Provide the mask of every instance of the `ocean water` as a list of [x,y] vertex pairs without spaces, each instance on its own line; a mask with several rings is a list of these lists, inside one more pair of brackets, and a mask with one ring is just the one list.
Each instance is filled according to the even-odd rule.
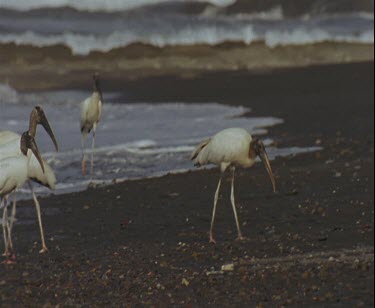
[[205,2],[220,6],[226,6],[235,3],[235,0],[179,0],[175,1],[157,0],[81,0],[79,1],[71,0],[12,0],[0,0],[0,6],[24,11],[32,9],[49,8],[67,7],[67,6],[81,10],[94,11],[120,11],[132,9],[144,6],[170,2],[182,3],[197,2]]
[[292,18],[285,18],[285,8],[279,5],[262,10],[232,14],[227,13],[226,8],[236,2],[232,0],[211,0],[207,1],[191,0],[106,0],[87,0],[83,1],[61,0],[18,0],[14,1],[0,0],[0,43],[15,43],[20,45],[47,46],[62,44],[69,47],[76,55],[86,55],[92,51],[106,52],[112,49],[127,46],[133,43],[143,43],[161,47],[173,45],[215,44],[231,41],[242,42],[248,44],[261,40],[271,48],[282,45],[295,45],[308,44],[325,41],[364,43],[374,43],[374,16],[373,12],[349,11],[342,13],[324,13],[319,14],[306,12],[302,15]]
[[[95,166],[94,175],[82,177],[81,172],[81,138],[79,126],[79,103],[91,93],[71,90],[36,93],[18,93],[7,85],[0,85],[0,130],[11,130],[20,133],[28,129],[28,120],[30,112],[36,102],[43,102],[43,107],[57,137],[60,149],[58,153],[54,152],[53,144],[42,128],[38,127],[37,143],[44,157],[54,170],[58,181],[56,194],[85,190],[90,184],[106,185],[116,181],[162,176],[168,173],[184,172],[195,169],[189,158],[192,151],[199,142],[224,128],[233,127],[243,127],[253,134],[260,135],[268,146],[268,153],[271,159],[280,156],[285,156],[319,150],[315,147],[302,147],[278,148],[273,145],[272,136],[268,135],[267,128],[284,123],[282,119],[271,117],[242,117],[249,109],[242,107],[232,107],[218,104],[214,102],[206,104],[180,102],[155,104],[145,102],[132,104],[121,101],[116,93],[106,93],[105,98],[102,120],[98,128],[95,155]],[[47,189],[35,184],[38,194],[45,195],[52,193]],[[30,198],[28,190],[23,188],[20,192],[20,198]],[[87,147],[91,148],[90,141]]]

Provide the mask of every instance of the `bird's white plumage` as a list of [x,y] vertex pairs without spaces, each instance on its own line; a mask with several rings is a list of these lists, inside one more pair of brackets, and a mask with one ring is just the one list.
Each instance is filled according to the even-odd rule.
[[[51,189],[55,189],[56,182],[56,178],[54,173],[52,169],[48,163],[42,158],[45,170],[44,174],[38,161],[33,153],[29,150],[27,154],[29,159],[29,163],[27,169],[28,173],[28,177],[34,181]],[[1,144],[0,140],[0,160],[14,156],[21,155],[20,146],[21,135],[13,132],[7,131],[7,135],[0,131],[1,136],[8,136],[8,142]]]
[[[58,149],[57,142],[43,110],[40,106],[36,106],[30,115],[29,130],[22,135],[22,138],[19,134],[9,131],[0,131],[0,197],[4,200],[3,221],[3,231],[5,247],[5,255],[8,255],[9,249],[13,251],[13,247],[11,238],[12,228],[16,212],[16,200],[14,196],[14,199],[11,220],[9,221],[7,212],[8,200],[10,194],[17,189],[23,186],[27,180],[32,180],[37,182],[52,189],[55,189],[56,178],[52,169],[45,160],[41,158],[34,140],[37,125],[41,123],[55,144],[56,149]],[[37,212],[39,225],[41,234],[42,246],[41,253],[48,250],[45,243],[44,234],[41,218],[40,206],[33,189],[30,181],[28,183],[33,197]],[[26,156],[22,153],[25,146],[32,150],[27,150]],[[35,157],[38,156],[39,160]]]
[[220,166],[221,174],[214,197],[214,204],[210,230],[210,242],[216,243],[213,234],[213,229],[216,212],[217,203],[219,198],[219,193],[223,176],[229,165],[232,171],[231,188],[231,202],[238,232],[238,239],[243,239],[235,203],[234,190],[234,186],[235,168],[238,167],[248,168],[254,165],[257,155],[262,159],[271,178],[274,190],[275,190],[275,182],[270,163],[263,143],[259,140],[253,140],[251,135],[245,129],[239,128],[228,128],[219,132],[211,138],[200,143],[194,150],[191,156],[196,165],[214,164]]
[[13,156],[15,156],[21,153],[20,146],[20,137],[21,139],[20,135],[18,139],[11,140],[4,144],[0,145],[0,160]]
[[246,168],[250,167],[254,164],[255,160],[249,157],[250,144],[252,140],[252,136],[244,129],[240,128],[229,128],[219,132],[210,139],[206,145],[202,144],[195,149],[195,163],[199,165],[214,164],[221,166],[223,172],[230,164]]
[[3,230],[4,242],[5,250],[4,255],[9,256],[9,250],[13,250],[13,246],[11,237],[12,227],[14,221],[15,207],[15,201],[13,204],[12,217],[10,222],[8,221],[7,208],[7,202],[9,195],[17,189],[21,188],[25,183],[28,179],[28,167],[30,156],[26,156],[21,153],[17,155],[5,158],[0,161],[0,198],[4,200],[3,219]]
[[54,172],[51,166],[42,158],[42,160],[44,168],[44,173],[38,161],[34,155],[32,153],[32,155],[29,162],[28,169],[28,177],[32,180],[42,185],[47,187],[52,190],[55,190],[56,184],[56,177]]
[[[52,189],[55,189],[56,179],[55,175],[51,167],[41,158],[44,168],[44,173],[39,162],[32,151],[28,150],[26,156],[22,154],[20,147],[21,139],[22,137],[18,135],[18,139],[11,140],[7,143],[0,146],[0,196],[5,198],[5,206],[3,214],[3,230],[5,245],[5,254],[8,254],[9,250],[13,250],[11,236],[15,214],[16,202],[13,203],[12,217],[9,223],[8,221],[7,210],[7,199],[11,193],[23,186],[27,180],[32,180],[37,182]],[[44,234],[41,218],[40,206],[32,187],[31,182],[29,184],[36,208],[41,235],[42,245],[42,250],[39,252],[44,252],[48,250],[45,243]]]
[[102,101],[101,101],[99,92],[94,91],[91,96],[84,100],[81,104],[81,114],[80,119],[81,129],[83,133],[89,133],[100,120],[102,111]]
[[97,125],[100,120],[102,111],[102,95],[99,89],[98,80],[98,76],[94,74],[94,91],[92,95],[81,103],[80,122],[81,131],[82,137],[82,173],[84,176],[86,172],[85,163],[85,146],[87,135],[88,133],[92,132],[92,141],[91,164],[91,173],[93,173],[94,159],[95,140],[96,132]]
[[20,137],[20,135],[14,132],[10,131],[0,131],[0,146],[1,146],[8,143],[8,142],[19,139]]
[[14,156],[10,157],[0,160],[0,196],[3,197],[9,194],[15,190],[23,186],[25,182],[26,182],[28,178],[27,169],[29,158],[21,154]]

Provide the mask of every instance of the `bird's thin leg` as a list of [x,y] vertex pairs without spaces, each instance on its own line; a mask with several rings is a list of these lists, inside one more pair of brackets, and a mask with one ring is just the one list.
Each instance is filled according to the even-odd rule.
[[14,199],[13,197],[13,202],[11,216],[10,222],[8,219],[7,221],[8,239],[8,245],[11,251],[13,251],[12,233],[12,230],[15,218],[16,210],[16,191],[13,192]]
[[244,239],[242,235],[242,233],[240,229],[240,226],[237,213],[235,202],[234,191],[234,183],[235,171],[235,167],[232,167],[232,173],[231,190],[231,202],[233,210],[236,223],[238,234],[238,239],[240,240]]
[[14,264],[15,262],[15,255],[11,256],[9,249],[9,242],[8,240],[10,237],[10,235],[7,236],[7,232],[9,229],[9,225],[7,213],[8,197],[9,196],[7,196],[3,198],[4,203],[3,222],[3,229],[4,239],[5,251],[3,255],[4,256],[6,256],[6,260],[1,263],[6,264]]
[[9,232],[10,234],[12,233],[12,229],[14,224],[16,213],[16,201],[17,203],[16,196],[16,191],[14,191],[13,196],[14,196],[13,199],[13,204],[12,208],[11,217],[9,228]]
[[7,226],[7,199],[5,196],[2,201],[4,203],[3,214],[3,222],[2,220],[3,232],[4,242],[5,250],[3,254],[3,256],[7,256],[9,255],[8,244],[8,238],[7,231],[8,233]]
[[40,253],[44,253],[48,251],[48,249],[45,243],[44,233],[43,228],[41,216],[40,205],[38,200],[34,192],[32,184],[31,185],[30,180],[28,183],[31,191],[32,193],[33,199],[36,207],[38,219],[41,236],[42,245],[42,249],[38,252]]
[[9,264],[11,264],[15,262],[16,258],[14,251],[12,239],[12,233],[13,225],[15,220],[16,210],[16,204],[17,200],[16,193],[16,189],[13,193],[13,203],[12,208],[11,217],[10,221],[7,221],[8,237],[8,245],[10,249],[12,252],[8,261],[6,262]]
[[6,256],[8,252],[7,249],[8,245],[7,241],[7,237],[6,220],[6,212],[5,210],[6,206],[5,202],[5,198],[2,198],[0,204],[0,208],[2,203],[3,204],[4,203],[3,213],[2,224],[3,231],[4,245],[5,250],[3,254],[3,256]]
[[214,200],[214,204],[212,216],[211,222],[210,233],[210,243],[216,243],[216,242],[213,235],[213,231],[214,223],[216,212],[217,203],[219,196],[219,192],[223,175],[223,173],[222,173],[219,180],[217,188],[215,194]]
[[94,124],[93,129],[93,136],[92,143],[91,160],[91,166],[90,173],[93,174],[94,162],[94,153],[95,145],[96,129],[96,124]]
[[85,146],[87,134],[84,130],[82,133],[82,137],[81,141],[82,145],[82,175],[85,175],[86,173],[85,155]]
[[6,211],[5,217],[6,221],[5,222],[7,233],[7,242],[8,250],[8,254],[9,256],[12,249],[13,245],[11,238],[10,230],[10,226],[8,212],[8,206],[9,196],[11,195],[9,195],[5,197]]

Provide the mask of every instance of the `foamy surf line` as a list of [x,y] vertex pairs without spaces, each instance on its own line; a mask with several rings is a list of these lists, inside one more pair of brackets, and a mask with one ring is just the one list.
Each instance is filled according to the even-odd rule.
[[182,29],[170,36],[157,34],[153,35],[149,33],[144,36],[137,36],[119,31],[104,36],[86,35],[71,33],[67,33],[45,36],[29,31],[23,33],[11,34],[0,34],[0,44],[5,44],[14,43],[19,46],[47,47],[51,46],[62,45],[69,47],[74,55],[87,55],[94,51],[103,52],[108,52],[116,48],[120,48],[139,43],[163,48],[177,46],[190,46],[203,44],[213,46],[227,42],[242,42],[248,46],[254,43],[262,41],[270,48],[274,48],[280,46],[299,46],[325,42],[344,43],[374,44],[374,33],[373,28],[364,32],[353,32],[346,34],[335,34],[320,28],[313,29],[299,28],[292,30],[272,30],[262,34],[257,34],[251,25],[237,30],[220,29],[213,27],[208,27],[204,29]]
[[[190,162],[190,167],[183,169],[166,170],[160,171],[148,176],[137,177],[129,178],[131,177],[116,178],[109,180],[92,179],[80,181],[72,183],[57,183],[56,190],[52,192],[43,187],[34,185],[34,192],[40,196],[47,197],[53,195],[62,195],[81,192],[87,190],[87,189],[102,188],[117,184],[124,183],[131,181],[136,181],[148,179],[157,179],[169,175],[179,175],[191,172],[198,172],[202,170],[209,170],[217,167],[212,165],[206,166],[199,168],[200,169],[192,167]],[[282,157],[320,151],[324,148],[315,146],[313,147],[304,147],[306,148],[296,147],[280,149],[280,152],[277,156],[273,148],[268,148],[268,153],[271,161],[280,156]],[[31,191],[25,188],[22,188],[17,191],[17,200],[22,200],[31,201],[32,200]],[[273,140],[269,139],[265,139],[265,144],[271,144]],[[2,225],[2,219],[0,219],[0,225]],[[21,224],[25,224],[25,222],[21,222]],[[260,163],[259,158],[257,163]]]
[[[107,52],[114,49],[126,47],[132,44],[144,44],[158,47],[179,46],[191,46],[199,44],[215,45],[227,42],[240,42],[249,45],[255,42],[262,41],[271,48],[278,46],[311,44],[323,42],[374,43],[374,13],[352,12],[337,14],[308,15],[298,18],[284,18],[281,7],[272,8],[269,12],[256,12],[252,14],[239,14],[231,15],[221,14],[214,9],[198,13],[187,13],[167,1],[146,1],[142,7],[142,1],[103,1],[83,2],[58,1],[49,3],[49,1],[33,1],[7,2],[9,6],[28,8],[28,4],[37,7],[62,4],[68,5],[76,3],[82,6],[83,11],[74,11],[61,9],[35,11],[20,13],[2,10],[0,1],[0,44],[28,45],[39,47],[62,45],[67,46],[76,55],[86,55],[93,51]],[[104,7],[113,6],[133,6],[137,3],[143,9],[119,13],[97,12],[93,13],[89,11],[90,4],[93,7],[105,3]],[[226,6],[231,1],[211,1],[213,5]],[[156,9],[152,6],[153,2],[161,4],[162,8]],[[185,1],[188,3],[200,1]]]
[[[129,10],[140,7],[149,5],[162,4],[168,2],[165,0],[114,0],[110,1],[96,0],[82,0],[78,1],[72,0],[16,0],[8,1],[0,0],[0,7],[10,9],[14,9],[22,11],[45,8],[54,8],[71,7],[79,10],[92,11],[90,12],[101,11],[112,12]],[[174,0],[175,3],[204,2],[219,6],[226,6],[234,3],[237,0]]]
[[[105,97],[110,97],[114,103],[105,102],[102,117],[97,134],[95,156],[95,166],[93,176],[81,177],[81,137],[79,127],[79,103],[91,93],[69,90],[20,94],[7,85],[0,85],[0,102],[1,106],[0,121],[0,130],[9,130],[21,133],[27,128],[30,111],[35,101],[45,101],[43,108],[52,126],[59,142],[60,152],[56,153],[48,136],[42,129],[38,129],[37,143],[45,159],[55,172],[57,179],[57,190],[52,192],[45,188],[35,185],[36,190],[41,197],[53,194],[63,194],[82,191],[95,186],[104,186],[123,181],[158,177],[173,173],[187,172],[195,169],[189,158],[192,150],[201,141],[227,127],[242,127],[255,135],[262,136],[267,146],[270,158],[299,154],[318,150],[321,148],[274,148],[272,138],[267,137],[268,128],[283,123],[283,119],[272,117],[242,117],[252,111],[248,108],[228,106],[215,103],[169,103],[153,104],[145,103],[127,104],[115,93],[106,93]],[[19,191],[20,199],[30,199],[31,195],[26,188]],[[91,151],[87,150],[85,155],[90,155]]]
[[[91,179],[73,183],[58,183],[54,192],[52,192],[43,187],[39,186],[33,190],[37,193],[45,196],[52,195],[61,195],[84,191],[90,188],[101,188],[130,181],[137,181],[147,179],[157,179],[169,175],[173,175],[184,174],[190,172],[215,169],[217,167],[213,165],[207,165],[209,166],[204,166],[198,169],[194,167],[182,169],[168,170],[159,171],[154,174],[147,176],[114,178],[109,180],[99,179]],[[278,157],[286,157],[315,152],[323,150],[323,147],[314,146],[312,147],[301,147],[281,148],[276,150],[271,148],[268,148],[269,157],[271,161]],[[18,192],[22,194],[19,200],[31,200],[31,194],[30,190],[26,188],[21,188]],[[271,154],[277,151],[281,151],[277,155]],[[190,147],[188,153],[194,148]],[[260,163],[259,158],[256,162]]]

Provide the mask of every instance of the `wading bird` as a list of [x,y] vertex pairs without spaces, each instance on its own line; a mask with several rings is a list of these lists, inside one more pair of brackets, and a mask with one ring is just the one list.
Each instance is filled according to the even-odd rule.
[[95,138],[97,125],[100,120],[102,111],[102,105],[103,99],[101,90],[100,86],[99,75],[100,74],[96,73],[93,76],[93,82],[94,86],[92,95],[86,99],[81,103],[81,108],[80,125],[82,137],[82,174],[85,175],[86,174],[85,159],[85,145],[88,132],[89,134],[92,130],[92,141],[91,164],[91,175],[93,172],[94,160]]
[[[41,211],[40,204],[34,191],[34,189],[31,181],[35,182],[50,189],[51,190],[55,190],[56,184],[56,177],[53,170],[47,162],[41,157],[42,162],[45,170],[42,169],[40,164],[36,157],[33,154],[30,158],[28,168],[28,185],[32,195],[34,203],[36,208],[41,239],[42,248],[38,253],[44,253],[48,251],[47,245],[46,245],[41,215]],[[16,209],[16,196],[14,196],[14,200],[11,218],[10,227],[10,233],[12,230],[13,224],[15,219]]]
[[234,194],[234,185],[235,167],[249,168],[255,163],[257,155],[261,158],[271,179],[274,192],[276,191],[275,179],[271,167],[263,142],[258,139],[253,139],[251,135],[245,130],[241,128],[229,128],[221,131],[209,139],[202,142],[196,147],[191,156],[191,160],[194,160],[196,166],[200,166],[208,164],[214,164],[219,166],[221,171],[221,176],[215,194],[213,211],[210,230],[210,242],[215,243],[213,232],[214,222],[221,183],[224,174],[229,166],[232,172],[231,191],[231,201],[237,228],[238,234],[238,239],[243,239],[236,209]]
[[[28,180],[29,178],[28,184],[31,191],[34,202],[36,208],[42,243],[42,248],[39,253],[42,253],[48,251],[45,241],[40,209],[40,205],[33,189],[31,181],[36,182],[52,190],[55,190],[56,178],[54,172],[47,162],[42,158],[41,158],[44,168],[44,172],[36,157],[29,152],[30,159],[28,166]],[[19,146],[21,139],[21,135],[10,131],[0,131],[0,160],[20,154],[19,150]],[[30,115],[29,130],[29,135],[33,138],[35,138],[37,126],[39,124],[43,126],[54,143],[56,150],[58,150],[58,144],[52,129],[44,112],[40,106],[36,106],[32,111]],[[14,190],[14,198],[12,214],[10,222],[10,233],[12,229],[16,210],[16,196]]]
[[[0,160],[0,196],[1,200],[0,204],[4,202],[3,217],[3,230],[5,250],[5,255],[9,256],[10,252],[13,248],[11,236],[11,222],[8,221],[7,209],[8,205],[8,197],[13,191],[23,186],[28,179],[28,168],[31,156],[34,155],[38,161],[43,172],[44,172],[44,165],[35,140],[28,132],[22,134],[18,153],[12,156]],[[30,148],[31,152],[28,151]]]

